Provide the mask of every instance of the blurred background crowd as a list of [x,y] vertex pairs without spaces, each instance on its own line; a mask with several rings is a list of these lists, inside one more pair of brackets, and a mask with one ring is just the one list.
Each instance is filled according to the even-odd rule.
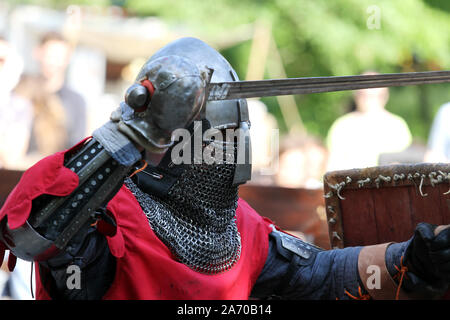
[[[307,77],[442,70],[450,70],[450,2],[443,0],[372,1],[368,0],[329,1],[287,0],[146,1],[128,0],[58,1],[54,0],[22,1],[5,0],[0,3],[0,169],[24,170],[43,157],[72,146],[108,120],[110,114],[117,106],[145,60],[168,42],[184,36],[193,36],[201,39],[220,51],[232,65],[243,80],[290,77]],[[448,162],[450,158],[450,92],[448,84],[373,89],[356,91],[266,98],[249,100],[252,140],[253,184],[275,185],[291,188],[322,188],[322,175],[327,171],[366,167],[393,163]]]

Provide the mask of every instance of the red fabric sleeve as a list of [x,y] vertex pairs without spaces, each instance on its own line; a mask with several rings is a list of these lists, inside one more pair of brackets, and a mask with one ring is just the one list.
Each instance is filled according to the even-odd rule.
[[65,154],[73,151],[81,147],[88,138],[86,138],[70,149],[56,153],[41,160],[24,172],[19,182],[9,195],[3,206],[0,210],[0,220],[7,216],[9,228],[15,229],[23,225],[28,218],[31,210],[32,200],[41,195],[46,194],[56,196],[64,196],[68,195],[75,190],[79,182],[77,174],[67,168],[63,164]]

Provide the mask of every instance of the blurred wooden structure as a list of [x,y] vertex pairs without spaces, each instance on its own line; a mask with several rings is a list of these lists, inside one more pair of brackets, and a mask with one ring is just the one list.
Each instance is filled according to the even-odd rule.
[[240,187],[239,196],[246,201],[261,215],[270,219],[279,227],[289,232],[301,232],[306,236],[307,240],[312,242],[316,245],[325,249],[330,249],[330,244],[328,236],[328,228],[326,222],[323,193],[323,189],[318,189],[286,188],[274,186],[262,186],[250,184],[245,184]]
[[8,195],[12,190],[18,182],[23,173],[22,171],[10,170],[0,169],[0,207],[2,206],[6,199]]
[[[323,190],[293,189],[270,186],[261,186],[248,184],[240,187],[240,196],[245,200],[261,215],[269,218],[281,228],[287,231],[303,233],[307,238],[315,244],[325,249],[330,249],[325,213],[323,194]],[[23,172],[0,169],[0,207],[2,206],[8,195],[20,179]]]

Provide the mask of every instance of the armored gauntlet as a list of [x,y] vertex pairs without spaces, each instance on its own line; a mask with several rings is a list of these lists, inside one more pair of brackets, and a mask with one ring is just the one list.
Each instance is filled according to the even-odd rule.
[[1,211],[1,237],[3,242],[15,256],[28,261],[42,261],[53,257],[65,250],[75,253],[81,245],[89,227],[101,218],[114,226],[114,221],[102,208],[116,194],[131,167],[118,164],[95,139],[83,142],[66,152],[61,152],[42,160],[25,172],[19,183],[9,197]]
[[[419,223],[416,228],[414,235],[409,241],[398,243],[388,243],[363,247],[359,256],[358,264],[359,274],[366,289],[373,299],[411,299],[438,298],[444,294],[450,285],[450,269],[449,265],[450,253],[450,230],[449,225],[438,226],[426,223]],[[380,282],[378,286],[371,285],[372,274],[367,272],[372,265],[380,268]]]

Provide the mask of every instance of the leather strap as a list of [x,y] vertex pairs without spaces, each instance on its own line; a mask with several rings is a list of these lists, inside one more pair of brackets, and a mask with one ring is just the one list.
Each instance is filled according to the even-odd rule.
[[[393,242],[363,247],[358,258],[358,271],[362,282],[369,295],[375,300],[395,300],[398,285],[391,277],[386,266],[385,259],[386,249]],[[380,285],[373,288],[369,288],[368,283],[372,282],[368,279],[375,274],[371,266],[375,266],[379,268],[380,272]],[[412,299],[402,290],[400,290],[399,299],[402,300],[407,300]]]

